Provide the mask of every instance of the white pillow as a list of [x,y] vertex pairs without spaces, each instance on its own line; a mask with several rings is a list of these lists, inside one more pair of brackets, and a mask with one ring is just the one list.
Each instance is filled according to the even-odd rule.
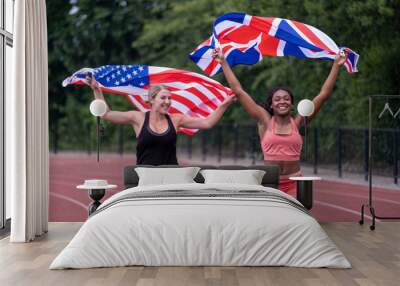
[[139,179],[138,186],[155,185],[174,184],[195,183],[194,179],[201,168],[197,167],[192,167],[170,168],[154,168],[138,167],[134,169],[138,175]]
[[207,169],[200,172],[204,178],[206,183],[229,183],[242,184],[257,185],[261,185],[264,176],[266,172],[261,170],[221,170]]

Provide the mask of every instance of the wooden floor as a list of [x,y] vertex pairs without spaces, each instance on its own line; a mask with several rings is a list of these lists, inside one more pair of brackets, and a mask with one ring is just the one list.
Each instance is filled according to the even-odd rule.
[[332,239],[344,253],[352,264],[353,268],[348,270],[330,269],[312,269],[281,267],[131,267],[76,270],[48,270],[49,264],[68,242],[80,227],[82,223],[50,223],[49,233],[41,238],[31,243],[23,244],[9,243],[8,237],[0,241],[0,285],[4,286],[31,285],[66,285],[70,286],[81,285],[165,285],[169,286],[188,285],[256,285],[382,285],[387,286],[400,284],[400,222],[380,222],[375,231],[370,231],[368,225],[360,226],[356,223],[327,223],[322,225]]

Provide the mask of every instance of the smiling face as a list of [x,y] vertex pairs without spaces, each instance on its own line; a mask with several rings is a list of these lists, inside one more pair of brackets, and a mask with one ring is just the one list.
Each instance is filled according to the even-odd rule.
[[153,110],[158,112],[162,114],[167,114],[169,109],[171,105],[171,92],[167,89],[161,89],[150,101]]
[[273,114],[276,115],[281,115],[283,116],[289,114],[291,110],[292,106],[292,100],[290,95],[288,91],[280,89],[273,94],[272,98],[271,109],[273,110]]

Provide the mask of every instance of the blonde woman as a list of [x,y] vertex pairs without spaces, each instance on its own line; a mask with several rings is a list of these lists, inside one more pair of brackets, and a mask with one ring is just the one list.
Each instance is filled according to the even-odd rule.
[[[136,165],[177,165],[176,148],[177,132],[178,128],[208,129],[213,127],[221,118],[223,114],[230,104],[235,100],[235,96],[228,96],[223,103],[213,112],[207,118],[197,118],[179,114],[169,114],[168,111],[171,105],[171,92],[166,86],[160,85],[155,85],[150,88],[148,92],[148,99],[151,106],[151,110],[145,113],[138,111],[125,111],[127,112],[114,111],[107,108],[107,112],[101,118],[116,124],[128,124],[132,126],[137,138],[137,150],[136,154],[137,160]],[[92,77],[86,75],[86,84],[90,86],[96,99],[105,100],[102,92],[97,81]]]

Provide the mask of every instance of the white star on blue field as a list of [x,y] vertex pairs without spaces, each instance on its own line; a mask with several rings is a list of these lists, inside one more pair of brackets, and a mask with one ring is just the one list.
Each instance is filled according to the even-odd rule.
[[106,87],[127,86],[133,86],[141,88],[149,84],[148,70],[148,66],[144,65],[107,65],[94,69],[93,74],[96,80],[104,86]]

